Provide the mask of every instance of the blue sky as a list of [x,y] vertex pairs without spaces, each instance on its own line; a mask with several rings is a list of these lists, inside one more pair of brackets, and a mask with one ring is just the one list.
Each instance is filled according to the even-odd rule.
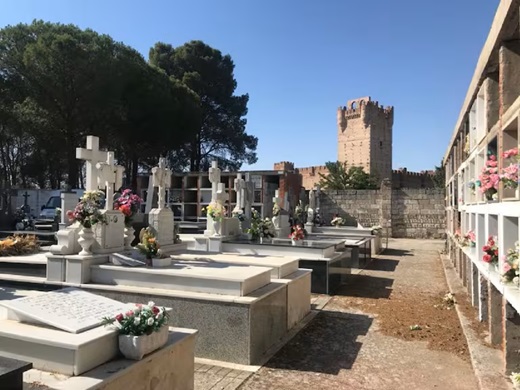
[[71,23],[106,34],[137,49],[147,58],[149,49],[158,40],[177,46],[194,39],[199,39],[232,56],[236,66],[235,74],[238,84],[238,93],[250,93],[247,131],[259,137],[258,160],[253,169],[272,169],[272,163],[284,160],[292,161],[299,167],[323,164],[337,159],[336,109],[350,99],[368,95],[382,104],[395,106],[393,150],[393,166],[416,171],[433,168],[443,157],[481,50],[500,0],[440,0],[436,1],[400,0],[322,0],[264,0],[260,1],[232,0],[137,1],[103,0],[76,1],[66,0],[3,0],[0,15],[0,26],[41,19],[54,22]]

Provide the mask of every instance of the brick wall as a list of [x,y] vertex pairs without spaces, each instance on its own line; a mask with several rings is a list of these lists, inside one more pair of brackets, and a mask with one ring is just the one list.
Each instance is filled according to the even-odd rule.
[[445,230],[444,189],[419,189],[415,188],[391,189],[389,182],[387,186],[383,185],[381,190],[360,190],[324,191],[320,192],[320,213],[325,223],[329,223],[335,213],[339,214],[343,218],[347,217],[348,224],[355,225],[357,221],[366,227],[377,225],[385,225],[385,221],[391,218],[391,237],[420,238],[443,238]]

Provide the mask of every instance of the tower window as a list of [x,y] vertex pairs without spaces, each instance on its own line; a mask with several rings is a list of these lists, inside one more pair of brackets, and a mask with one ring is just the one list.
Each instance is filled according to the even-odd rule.
[[381,140],[380,142],[380,146],[382,149],[383,144]]

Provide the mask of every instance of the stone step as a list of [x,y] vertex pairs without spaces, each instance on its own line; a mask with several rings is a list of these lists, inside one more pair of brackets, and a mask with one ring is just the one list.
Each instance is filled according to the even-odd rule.
[[45,284],[46,280],[46,277],[20,274],[5,272],[7,271],[0,270],[0,281],[9,282],[31,283],[32,284]]
[[128,267],[104,264],[91,266],[91,282],[100,284],[145,287],[215,294],[238,296],[245,296],[256,290],[269,284],[271,279],[271,269],[266,267],[241,266],[224,263],[199,264],[195,265],[188,261],[174,261],[171,266],[158,268]]
[[0,257],[0,274],[3,274],[19,276],[27,276],[44,277],[46,276],[47,258],[44,253],[36,253],[36,254],[20,256],[8,256]]

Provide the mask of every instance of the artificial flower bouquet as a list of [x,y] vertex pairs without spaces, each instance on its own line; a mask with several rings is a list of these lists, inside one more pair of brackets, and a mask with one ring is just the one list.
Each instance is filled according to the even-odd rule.
[[331,224],[331,225],[336,226],[340,226],[345,224],[345,220],[342,218],[338,216],[336,216],[332,219]]
[[515,248],[508,249],[507,253],[504,257],[503,271],[502,276],[502,282],[506,283],[511,282],[518,284],[520,271],[519,272],[520,254],[520,246],[519,242],[515,242]]
[[295,218],[299,221],[303,221],[304,216],[305,214],[305,210],[301,200],[300,200],[298,204],[295,208],[294,213]]
[[207,208],[201,210],[204,212],[205,211],[207,216],[212,218],[211,219],[215,221],[219,221],[223,219],[225,215],[225,207],[220,204],[220,203],[213,202],[209,204]]
[[500,181],[503,181],[504,188],[511,189],[517,189],[518,185],[519,178],[518,177],[519,166],[518,161],[519,161],[518,148],[513,148],[503,152],[503,158],[506,160],[513,160],[507,167],[504,161],[504,166],[500,173]]
[[488,200],[496,199],[496,195],[498,190],[498,186],[500,181],[500,176],[498,170],[498,162],[495,155],[489,155],[484,168],[482,168],[482,172],[479,176],[479,181],[480,185],[479,188],[481,193],[485,195]]
[[381,235],[383,229],[382,226],[378,225],[371,227],[371,231],[372,235]]
[[232,213],[232,217],[237,219],[242,222],[245,220],[245,216],[243,211],[240,209],[236,211],[233,211]]
[[290,235],[289,236],[290,239],[296,241],[300,240],[304,240],[305,236],[305,234],[304,229],[299,225],[297,225],[292,227],[292,231]]
[[266,238],[275,236],[275,231],[274,226],[272,222],[269,218],[262,219],[259,214],[257,210],[253,208],[251,211],[252,212],[251,223],[251,227],[247,231],[254,239],[262,237],[266,237]]
[[486,245],[483,246],[484,255],[483,256],[483,261],[490,264],[498,264],[498,247],[496,243],[496,237],[490,236],[489,235]]
[[119,210],[124,214],[125,218],[125,225],[130,227],[132,220],[133,216],[139,212],[141,205],[143,201],[139,196],[135,194],[129,189],[125,189],[122,193],[114,202],[114,210]]
[[103,318],[103,325],[112,325],[116,327],[121,335],[139,336],[152,334],[153,332],[157,332],[162,327],[167,325],[169,316],[164,307],[159,307],[155,305],[155,303],[150,301],[147,305],[137,304],[133,309],[129,309],[127,312],[118,314],[114,317],[107,317]]
[[476,244],[476,238],[475,233],[471,230],[469,230],[462,238],[460,242],[461,246],[467,246],[474,247]]
[[106,223],[106,219],[102,213],[102,206],[104,199],[104,193],[101,191],[87,191],[83,195],[73,211],[69,210],[67,212],[67,216],[70,221],[79,223],[83,228],[91,228],[98,223]]
[[157,256],[160,247],[157,241],[155,236],[149,227],[142,230],[140,241],[136,246],[139,251],[145,255],[148,260],[152,259],[152,258]]
[[520,389],[520,373],[514,372],[511,373],[510,378],[513,384],[513,386],[515,390]]

